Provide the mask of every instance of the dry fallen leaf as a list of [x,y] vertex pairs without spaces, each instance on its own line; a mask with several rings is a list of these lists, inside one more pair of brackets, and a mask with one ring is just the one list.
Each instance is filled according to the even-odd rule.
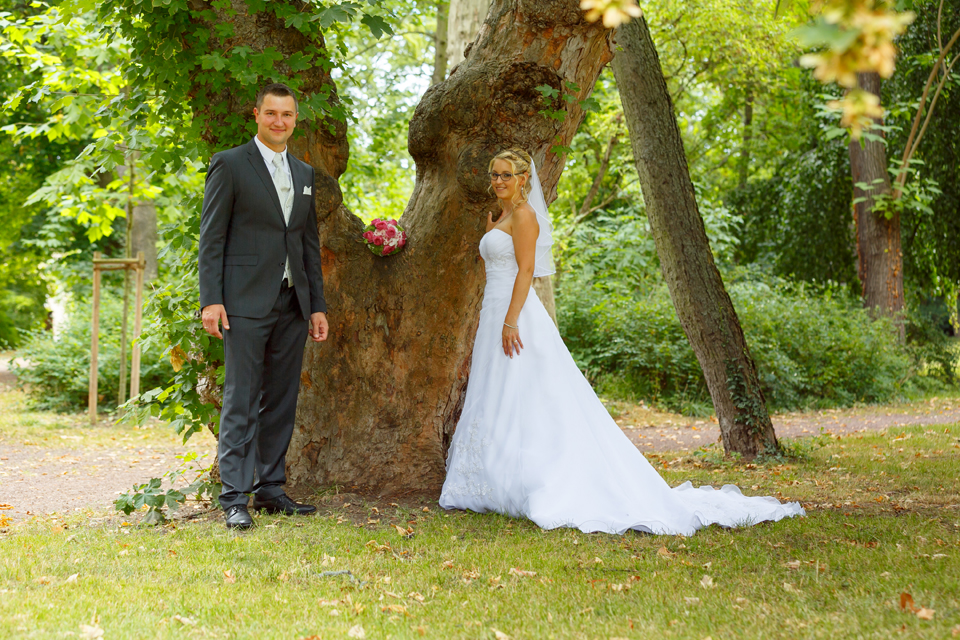
[[508,573],[511,575],[515,575],[521,577],[532,577],[538,575],[533,571],[528,571],[515,568],[511,568]]
[[912,595],[906,592],[902,592],[900,595],[900,610],[908,610],[915,613],[920,609],[914,604],[914,601]]
[[454,563],[450,560],[447,560],[443,562],[441,566],[445,569],[452,568],[454,567]]
[[187,617],[181,616],[178,614],[172,617],[173,620],[178,622],[185,626],[195,626],[197,622]]
[[381,611],[385,612],[389,611],[393,613],[401,613],[406,614],[407,610],[405,606],[397,604],[390,604],[381,607]]
[[795,560],[784,563],[785,567],[792,570],[798,570],[802,563],[798,560]]
[[708,575],[704,575],[700,581],[700,585],[704,588],[713,588],[714,584],[712,577]]
[[666,547],[662,546],[658,551],[658,555],[665,557],[670,558],[676,554],[674,553],[669,551]]
[[71,574],[65,581],[65,583],[72,583],[77,581],[78,579],[78,575],[80,574]]
[[916,613],[917,617],[924,620],[933,620],[935,614],[935,610],[924,608],[920,608]]
[[362,639],[366,637],[365,631],[363,627],[359,624],[349,629],[348,634],[347,632],[348,637]]
[[91,625],[81,624],[79,625],[80,629],[79,637],[83,640],[95,640],[104,637],[104,631],[95,620]]
[[224,579],[224,583],[229,584],[233,584],[236,582],[236,578],[232,571],[233,570],[224,570],[223,573]]
[[494,632],[496,640],[511,640],[510,636],[503,632],[493,628],[491,630]]
[[696,597],[684,597],[685,602],[690,605],[699,604],[700,600],[700,598]]

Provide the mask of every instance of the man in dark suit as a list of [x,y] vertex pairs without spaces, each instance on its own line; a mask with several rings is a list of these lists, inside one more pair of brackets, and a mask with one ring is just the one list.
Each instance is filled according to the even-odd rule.
[[225,376],[218,449],[222,487],[220,499],[228,528],[247,529],[254,524],[247,509],[248,493],[254,492],[253,508],[292,515],[312,513],[315,507],[294,502],[285,493],[285,454],[292,436],[306,334],[316,342],[325,341],[328,333],[314,195],[314,168],[288,154],[286,144],[296,125],[298,103],[290,87],[273,83],[260,90],[254,111],[258,133],[249,143],[213,155],[206,178],[199,243],[200,302],[204,329],[211,335],[224,340]]

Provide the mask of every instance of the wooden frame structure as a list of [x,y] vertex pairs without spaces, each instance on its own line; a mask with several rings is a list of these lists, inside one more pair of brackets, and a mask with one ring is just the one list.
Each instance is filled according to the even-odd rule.
[[93,262],[93,290],[92,313],[91,349],[88,406],[91,425],[97,422],[98,384],[98,351],[101,272],[107,270],[136,270],[135,299],[134,340],[133,344],[130,383],[130,398],[139,395],[141,349],[137,341],[142,327],[142,311],[144,276],[146,262],[144,252],[138,252],[137,258],[103,259],[100,252],[95,252]]

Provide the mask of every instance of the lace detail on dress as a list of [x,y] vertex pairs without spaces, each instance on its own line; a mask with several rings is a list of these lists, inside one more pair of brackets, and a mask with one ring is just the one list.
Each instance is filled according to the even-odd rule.
[[482,454],[489,444],[486,435],[481,433],[479,420],[474,420],[457,440],[455,447],[451,452],[452,467],[460,477],[460,481],[453,486],[445,487],[444,493],[455,497],[469,495],[479,497],[487,496],[490,492],[490,487],[484,482],[478,482],[477,477],[484,469]]
[[513,244],[512,237],[508,234],[499,230],[491,230],[482,239],[480,245],[480,252],[485,262],[486,271],[497,270],[514,271],[518,270]]
[[489,257],[485,261],[487,268],[504,269],[510,269],[517,268],[516,260],[513,254],[507,253],[501,253]]

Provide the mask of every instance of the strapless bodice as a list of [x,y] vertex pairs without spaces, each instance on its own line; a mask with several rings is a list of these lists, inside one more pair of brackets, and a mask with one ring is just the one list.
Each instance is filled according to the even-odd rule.
[[484,235],[479,245],[480,253],[485,263],[485,267],[488,277],[493,274],[500,275],[509,275],[516,276],[519,270],[516,259],[512,236],[498,229],[494,229]]

